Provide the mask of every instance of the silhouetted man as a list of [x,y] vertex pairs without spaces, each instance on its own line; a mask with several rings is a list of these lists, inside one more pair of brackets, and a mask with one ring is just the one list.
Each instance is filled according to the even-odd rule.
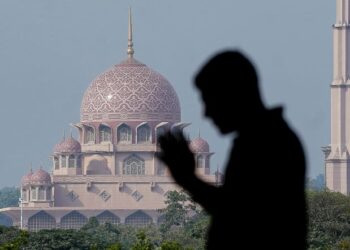
[[228,51],[219,54],[210,59],[199,72],[195,79],[195,85],[199,89],[204,105],[206,117],[212,120],[222,134],[235,134],[233,145],[227,164],[223,185],[219,187],[212,186],[200,180],[195,174],[195,162],[193,154],[188,147],[188,143],[180,132],[169,132],[159,138],[160,145],[162,149],[158,156],[169,168],[175,180],[186,190],[190,193],[194,200],[204,207],[213,218],[209,229],[207,249],[275,249],[282,250],[289,249],[293,250],[306,249],[306,209],[304,189],[305,175],[305,161],[302,147],[297,137],[282,118],[282,108],[266,109],[262,102],[258,87],[258,79],[255,69],[249,60],[238,51]]

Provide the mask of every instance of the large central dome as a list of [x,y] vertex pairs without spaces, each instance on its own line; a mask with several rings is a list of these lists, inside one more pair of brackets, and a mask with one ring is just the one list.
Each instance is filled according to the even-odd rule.
[[97,77],[89,86],[84,95],[81,106],[81,122],[89,121],[116,120],[128,121],[126,120],[141,121],[162,121],[179,122],[181,114],[179,102],[176,92],[167,80],[160,74],[131,57],[121,63],[114,66]]

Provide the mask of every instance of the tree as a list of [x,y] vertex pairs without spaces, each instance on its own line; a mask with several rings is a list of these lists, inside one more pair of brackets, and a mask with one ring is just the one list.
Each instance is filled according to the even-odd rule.
[[307,195],[309,203],[309,241],[310,249],[325,249],[336,246],[337,243],[344,244],[340,242],[346,237],[350,237],[350,197],[344,195],[340,193],[325,191],[309,191]]
[[172,241],[167,240],[163,241],[160,247],[160,250],[181,250],[185,249],[181,246],[181,244],[175,241]]
[[26,231],[22,230],[12,227],[6,227],[0,226],[0,250],[7,250],[22,249],[27,245],[29,237],[29,233]]
[[151,242],[146,236],[145,232],[141,230],[137,234],[137,239],[135,243],[132,247],[131,249],[134,250],[151,250],[155,249],[154,245]]
[[163,223],[161,224],[160,231],[165,232],[173,226],[178,226],[183,227],[188,221],[190,217],[194,215],[197,211],[197,206],[192,202],[187,194],[182,191],[179,192],[175,190],[176,191],[168,191],[165,202],[166,208],[159,210],[163,217]]
[[181,192],[175,191],[169,191],[165,200],[166,208],[159,211],[162,214],[164,222],[160,226],[160,230],[164,239],[177,242],[185,248],[194,249],[205,249],[206,235],[210,220],[210,218],[200,206],[193,202],[189,196],[181,190]]

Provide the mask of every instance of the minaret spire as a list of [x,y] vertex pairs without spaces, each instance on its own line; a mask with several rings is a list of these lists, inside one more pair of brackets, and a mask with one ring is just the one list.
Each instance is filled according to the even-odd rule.
[[129,7],[129,13],[128,30],[128,44],[127,53],[129,58],[132,58],[134,53],[132,37],[132,18],[131,7]]
[[331,144],[323,148],[325,159],[325,175],[326,185],[330,190],[340,192],[344,194],[350,195],[350,114],[348,108],[350,101],[350,42],[349,38],[350,34],[350,0],[336,0],[336,21],[333,27],[333,80],[331,84]]

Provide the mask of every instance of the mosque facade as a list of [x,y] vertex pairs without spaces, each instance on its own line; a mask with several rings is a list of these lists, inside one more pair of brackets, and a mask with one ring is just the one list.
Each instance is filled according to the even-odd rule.
[[[154,156],[160,150],[157,141],[158,136],[166,131],[177,129],[182,130],[191,124],[181,121],[181,111],[178,97],[172,85],[160,74],[134,58],[131,16],[129,13],[129,28],[127,58],[120,63],[111,67],[97,77],[86,90],[81,103],[80,122],[71,125],[78,131],[79,139],[67,136],[52,149],[52,172],[49,173],[42,169],[31,171],[21,179],[21,206],[1,209],[0,212],[10,217],[15,225],[33,231],[56,228],[77,229],[85,225],[90,217],[96,217],[100,223],[108,222],[112,224],[120,223],[134,225],[159,224],[162,218],[157,210],[165,207],[164,201],[168,191],[180,189],[170,175],[166,166]],[[210,158],[212,154],[206,141],[199,136],[189,142],[191,150],[195,153],[196,165],[196,172],[200,178],[214,185],[219,184],[219,174],[212,175],[210,169]]]

